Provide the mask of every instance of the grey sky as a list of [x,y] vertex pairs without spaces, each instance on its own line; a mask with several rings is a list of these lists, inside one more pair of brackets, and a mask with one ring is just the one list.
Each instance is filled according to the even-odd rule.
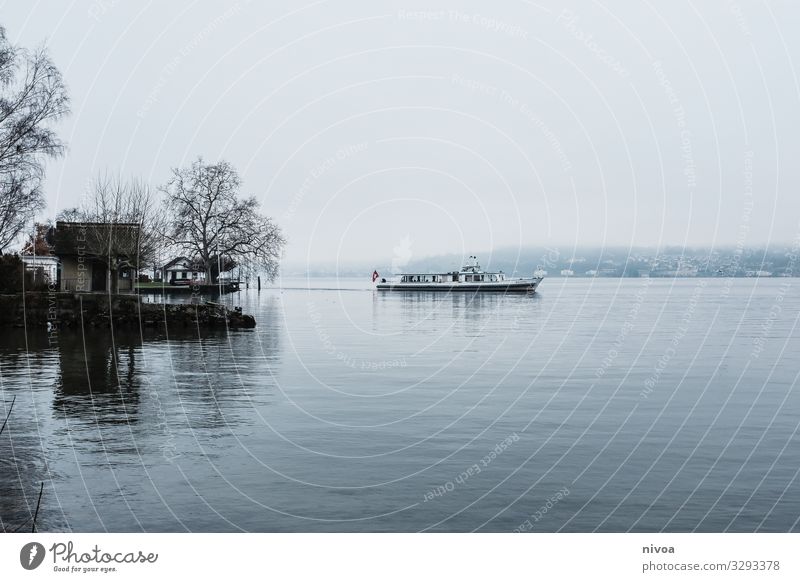
[[456,2],[325,2],[151,3],[101,0],[94,2],[4,3],[0,18],[11,40],[30,47],[46,40],[70,87],[74,113],[59,128],[70,144],[67,159],[48,165],[48,214],[78,203],[89,179],[106,169],[163,183],[171,166],[183,164],[200,154],[211,160],[224,157],[240,168],[246,191],[257,196],[288,233],[288,261],[390,258],[398,247],[415,256],[521,245],[755,244],[794,240],[800,217],[800,104],[795,57],[800,54],[800,8],[794,2],[570,2]]

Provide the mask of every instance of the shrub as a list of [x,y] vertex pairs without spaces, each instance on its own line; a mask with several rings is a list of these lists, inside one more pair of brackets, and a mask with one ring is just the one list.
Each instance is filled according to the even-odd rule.
[[44,276],[41,268],[37,278],[37,282],[34,286],[34,278],[32,272],[24,268],[24,264],[19,255],[13,254],[8,254],[4,255],[0,255],[0,293],[8,294],[11,293],[20,293],[24,290],[31,291],[45,290],[48,284],[42,283]]

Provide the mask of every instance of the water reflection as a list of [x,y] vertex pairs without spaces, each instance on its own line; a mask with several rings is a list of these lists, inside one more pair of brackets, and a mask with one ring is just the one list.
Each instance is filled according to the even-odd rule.
[[[29,440],[12,444],[11,434],[6,431],[0,436],[0,532],[31,531],[41,483],[48,481],[46,470],[35,460],[39,457],[33,443]],[[46,524],[53,521],[43,511],[36,519],[40,530],[49,528]]]
[[[487,325],[495,327],[513,329],[523,320],[530,320],[532,315],[541,309],[541,298],[539,294],[504,293],[451,293],[408,291],[390,292],[376,292],[373,299],[373,316],[376,321],[383,319],[396,321],[399,307],[402,322],[408,331],[429,328],[439,329],[446,325],[450,333],[460,337],[472,337]],[[495,321],[502,316],[503,322]]]
[[[0,415],[5,419],[4,404],[17,397],[8,426],[0,437],[0,531],[29,530],[41,483],[46,483],[36,529],[50,531],[76,529],[80,531],[103,529],[138,529],[138,514],[147,514],[156,480],[172,478],[176,465],[193,458],[208,440],[231,434],[233,427],[253,423],[242,420],[269,395],[281,360],[278,303],[274,298],[263,298],[251,308],[260,325],[254,330],[203,330],[181,327],[160,332],[150,329],[108,329],[63,330],[50,342],[45,331],[7,330],[0,335]],[[134,510],[137,499],[146,505]]]
[[131,423],[138,421],[142,370],[137,370],[137,358],[141,356],[142,342],[140,336],[127,332],[110,333],[92,329],[91,333],[62,333],[58,340],[59,372],[53,399],[53,408],[58,412],[100,424]]
[[221,331],[208,331],[199,336],[178,340],[171,334],[167,353],[169,360],[153,363],[158,369],[153,381],[167,382],[174,388],[177,406],[191,429],[213,429],[236,423],[243,412],[250,408],[251,399],[271,390],[281,359],[279,303],[275,297],[266,297],[258,308],[258,326],[253,330],[238,330],[232,333]]
[[[56,373],[57,350],[49,345],[47,335],[40,331],[26,334],[21,330],[0,334],[0,427],[10,411],[7,424],[0,438],[0,531],[31,531],[33,517],[36,507],[40,484],[49,480],[47,464],[44,459],[42,442],[36,429],[39,416],[35,403],[41,394],[51,390]],[[56,520],[41,514],[36,520],[40,530],[55,527]]]
[[[226,333],[183,328],[167,332],[63,333],[52,347],[44,334],[8,330],[0,336],[0,406],[18,396],[9,430],[0,437],[0,524],[18,526],[31,516],[41,481],[46,488],[39,519],[42,530],[108,531],[357,531],[470,530],[512,531],[567,482],[571,493],[537,525],[542,531],[704,530],[796,531],[800,488],[796,434],[800,397],[795,385],[798,341],[793,318],[769,319],[782,282],[776,281],[762,293],[768,300],[749,302],[749,289],[735,286],[719,306],[720,289],[700,298],[689,327],[680,320],[695,284],[653,283],[633,320],[627,307],[637,301],[640,282],[572,281],[540,295],[457,295],[288,290],[243,293],[232,300],[257,317],[256,329]],[[480,461],[513,433],[520,437],[477,474],[429,503],[423,497]],[[638,395],[680,330],[682,341],[647,400]],[[773,322],[757,361],[747,359],[762,321]],[[784,314],[800,310],[800,294],[788,291],[783,298]],[[751,333],[740,330],[742,316],[750,323]]]

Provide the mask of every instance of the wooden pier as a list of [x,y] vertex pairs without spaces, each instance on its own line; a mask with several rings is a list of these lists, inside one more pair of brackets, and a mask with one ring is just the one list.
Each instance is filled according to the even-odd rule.
[[136,293],[143,294],[179,294],[177,295],[194,294],[208,296],[215,296],[240,291],[240,281],[236,281],[228,281],[216,284],[188,285],[174,285],[155,283],[140,284],[136,286]]

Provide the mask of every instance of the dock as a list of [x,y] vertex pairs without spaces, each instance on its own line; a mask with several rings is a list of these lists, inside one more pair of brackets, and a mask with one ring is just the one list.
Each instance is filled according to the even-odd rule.
[[160,283],[152,283],[138,284],[135,289],[137,294],[153,294],[178,295],[193,294],[209,296],[217,296],[239,291],[241,287],[241,281],[229,281],[218,284],[186,285],[172,285]]

